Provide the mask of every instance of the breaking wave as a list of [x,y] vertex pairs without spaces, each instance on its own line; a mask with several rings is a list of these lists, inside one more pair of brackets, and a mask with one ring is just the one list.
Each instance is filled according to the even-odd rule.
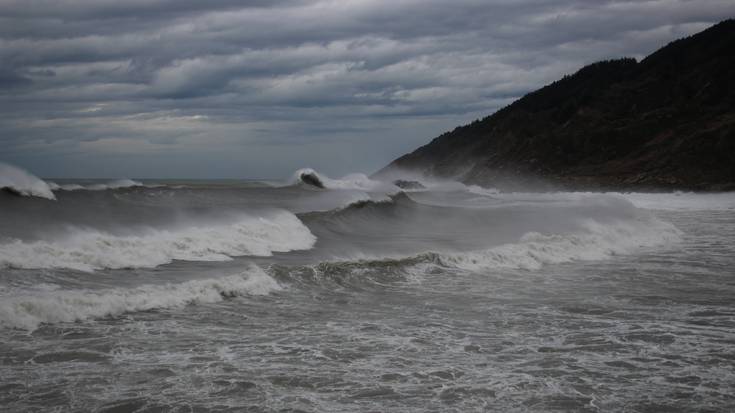
[[338,179],[332,179],[310,168],[303,168],[296,171],[290,180],[290,184],[301,184],[313,187],[331,189],[348,189],[364,191],[379,191],[393,193],[400,191],[400,188],[390,183],[370,179],[367,175],[360,173],[356,173],[350,174]]
[[56,200],[53,191],[75,191],[79,190],[100,191],[146,186],[143,183],[129,179],[121,179],[103,183],[96,183],[84,185],[78,184],[59,184],[49,181],[45,181],[33,175],[28,172],[14,166],[0,162],[0,188],[12,194],[23,196],[30,196]]
[[189,281],[177,284],[144,285],[133,288],[113,288],[101,290],[59,290],[27,292],[3,298],[0,302],[0,325],[7,327],[34,330],[44,323],[72,322],[120,315],[125,313],[158,309],[177,308],[192,304],[213,303],[232,297],[250,295],[264,295],[283,289],[278,283],[257,266],[251,266],[248,270],[240,274],[217,278]]
[[113,189],[117,189],[146,186],[143,183],[128,179],[121,179],[103,183],[99,183],[86,185],[74,184],[57,184],[53,182],[48,182],[48,186],[54,191],[59,190],[70,191],[83,190],[100,191]]
[[441,265],[473,271],[504,269],[538,270],[546,265],[582,261],[604,260],[617,255],[625,255],[639,252],[641,248],[661,247],[681,241],[681,231],[672,225],[659,220],[653,219],[647,222],[602,224],[593,220],[585,220],[581,225],[587,230],[579,233],[563,234],[544,234],[533,232],[523,235],[519,242],[502,245],[485,250],[454,253],[429,253],[431,260]]
[[671,224],[657,220],[645,223],[636,223],[619,222],[612,224],[604,224],[591,220],[586,220],[582,225],[587,231],[567,234],[543,234],[536,232],[529,232],[520,237],[518,242],[508,243],[482,250],[450,252],[427,252],[409,256],[390,254],[382,256],[374,256],[363,254],[348,259],[319,264],[322,266],[358,268],[393,266],[412,266],[419,265],[423,268],[428,264],[475,272],[484,272],[510,269],[536,271],[547,265],[566,263],[578,261],[595,261],[608,259],[615,256],[638,253],[642,249],[669,246],[681,241],[681,231]]
[[[439,265],[443,267],[482,272],[507,269],[537,270],[546,265],[580,261],[604,260],[617,255],[634,254],[643,248],[662,247],[681,241],[681,231],[673,225],[663,221],[648,212],[637,209],[628,201],[620,197],[602,196],[589,196],[576,199],[558,199],[553,202],[512,203],[506,206],[490,202],[484,208],[463,208],[429,205],[417,202],[404,192],[383,201],[361,201],[344,208],[323,213],[301,214],[302,218],[324,245],[330,245],[330,250],[335,252],[333,261],[348,263],[362,262],[366,266],[382,265],[386,262],[402,261],[407,265],[418,263]],[[371,241],[380,239],[378,244]]]
[[234,256],[252,255],[257,256],[268,256],[275,252],[310,249],[317,239],[296,216],[286,211],[276,211],[262,216],[245,216],[232,223],[203,226],[195,226],[174,230],[147,229],[141,234],[124,236],[86,228],[73,228],[63,238],[54,241],[44,240],[29,242],[14,239],[0,245],[0,267],[35,269],[63,268],[89,272],[99,269],[108,269],[156,267],[176,260],[193,261],[225,261]]
[[47,183],[33,175],[21,169],[4,163],[0,163],[0,188],[17,195],[39,197],[54,200],[56,199],[51,188]]
[[[314,285],[331,290],[337,289],[358,290],[377,288],[395,283],[420,284],[429,276],[468,273],[491,275],[512,274],[516,271],[523,272],[536,272],[551,265],[575,262],[606,260],[616,256],[636,254],[643,251],[669,247],[681,241],[681,231],[672,225],[654,218],[652,221],[632,222],[621,221],[605,223],[587,220],[581,224],[582,230],[565,234],[545,234],[530,232],[523,235],[516,241],[481,250],[467,251],[444,251],[424,252],[413,255],[392,253],[377,255],[358,253],[349,257],[336,258],[310,265],[295,266],[273,265],[268,269],[278,281],[288,285]],[[380,203],[387,207],[391,203]]]

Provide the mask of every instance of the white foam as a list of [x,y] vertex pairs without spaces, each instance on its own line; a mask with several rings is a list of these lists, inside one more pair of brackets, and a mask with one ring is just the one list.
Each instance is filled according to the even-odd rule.
[[377,254],[357,252],[346,255],[334,255],[327,263],[358,263],[364,265],[389,261],[402,262],[408,266],[403,268],[407,277],[415,282],[421,279],[432,267],[441,266],[443,274],[449,270],[479,272],[485,273],[500,270],[520,270],[537,271],[549,265],[581,261],[598,261],[607,260],[615,256],[636,254],[646,250],[652,250],[669,247],[681,242],[682,232],[673,225],[649,215],[643,215],[633,219],[599,221],[591,219],[580,220],[578,229],[572,232],[553,234],[544,234],[537,232],[527,232],[516,242],[504,244],[482,250],[468,251],[430,251],[409,256],[397,253]]
[[667,245],[680,241],[681,231],[672,225],[653,218],[649,218],[638,222],[623,221],[602,224],[593,220],[586,220],[582,222],[583,231],[567,234],[556,234],[546,235],[535,232],[527,233],[516,243],[506,244],[486,250],[480,251],[435,254],[435,259],[441,265],[474,271],[498,269],[514,269],[537,270],[548,264],[556,264],[577,261],[604,260],[616,255],[637,253],[641,248],[658,247]]
[[53,190],[75,191],[80,190],[100,191],[114,189],[137,187],[145,186],[143,183],[128,179],[119,179],[121,180],[116,180],[105,183],[92,184],[84,186],[79,184],[59,184],[52,182],[48,182],[49,187]]
[[8,188],[24,196],[32,196],[55,200],[55,196],[47,183],[33,175],[23,170],[5,163],[0,163],[0,188]]
[[234,256],[252,255],[268,256],[275,252],[310,249],[317,239],[294,214],[286,211],[274,211],[260,216],[244,216],[232,223],[203,226],[196,226],[173,230],[148,229],[139,235],[121,236],[90,229],[74,228],[63,238],[53,241],[24,242],[16,239],[0,245],[0,267],[35,269],[65,268],[86,271],[106,268],[110,269],[152,267],[169,263],[175,260],[198,261],[225,261]]
[[86,188],[81,185],[77,184],[63,184],[61,185],[56,183],[52,181],[48,181],[47,183],[49,186],[51,190],[55,191],[62,190],[69,191],[85,189]]
[[177,308],[192,304],[221,302],[225,297],[251,295],[264,295],[283,289],[275,280],[258,267],[252,266],[246,271],[240,274],[217,278],[187,281],[179,284],[145,285],[133,288],[115,288],[100,290],[30,290],[25,294],[16,294],[0,299],[0,326],[33,330],[43,323],[72,322],[119,315],[124,313],[156,309]]

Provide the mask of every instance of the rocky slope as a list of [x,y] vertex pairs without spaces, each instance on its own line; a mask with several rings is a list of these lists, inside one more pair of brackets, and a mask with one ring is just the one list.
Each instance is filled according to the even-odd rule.
[[441,135],[426,145],[395,160],[377,175],[387,175],[396,170],[409,170],[432,176],[449,177],[466,182],[505,188],[531,187],[536,188],[562,187],[581,189],[667,189],[722,190],[735,189],[735,20],[727,20],[693,36],[675,41],[637,63],[633,58],[599,62],[527,95],[490,116]]

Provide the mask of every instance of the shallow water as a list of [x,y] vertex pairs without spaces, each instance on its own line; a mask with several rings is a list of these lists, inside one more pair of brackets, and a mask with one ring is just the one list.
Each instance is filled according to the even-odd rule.
[[[368,188],[365,184],[322,190],[293,186],[281,188],[231,184],[151,188],[137,187],[92,191],[55,191],[57,202],[31,198],[3,198],[0,226],[5,236],[0,252],[0,405],[7,411],[232,411],[637,411],[646,412],[733,411],[735,399],[735,195],[653,194],[498,194],[473,188],[439,188],[388,197],[384,187]],[[227,243],[215,236],[245,216],[254,223],[227,235]],[[94,203],[97,213],[74,214],[84,204]],[[298,235],[274,238],[271,225]],[[91,240],[77,237],[81,230],[103,235]],[[33,251],[25,259],[15,255],[20,247]],[[139,249],[144,233],[156,241]],[[200,235],[213,231],[216,242]],[[19,220],[34,224],[23,230]]]

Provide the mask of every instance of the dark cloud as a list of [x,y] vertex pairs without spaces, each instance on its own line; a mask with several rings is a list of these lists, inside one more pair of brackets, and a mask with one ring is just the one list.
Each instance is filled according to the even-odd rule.
[[334,174],[375,169],[401,153],[456,125],[488,114],[523,94],[591,62],[621,56],[641,57],[675,38],[688,35],[735,14],[735,4],[730,0],[587,1],[583,0],[400,0],[389,2],[373,0],[285,0],[281,1],[189,0],[0,0],[0,140],[2,160],[21,164],[48,176],[116,175],[139,176],[287,176],[296,167],[312,166]]
[[31,80],[27,77],[21,75],[13,70],[0,67],[0,90],[8,90],[28,85],[31,83]]

